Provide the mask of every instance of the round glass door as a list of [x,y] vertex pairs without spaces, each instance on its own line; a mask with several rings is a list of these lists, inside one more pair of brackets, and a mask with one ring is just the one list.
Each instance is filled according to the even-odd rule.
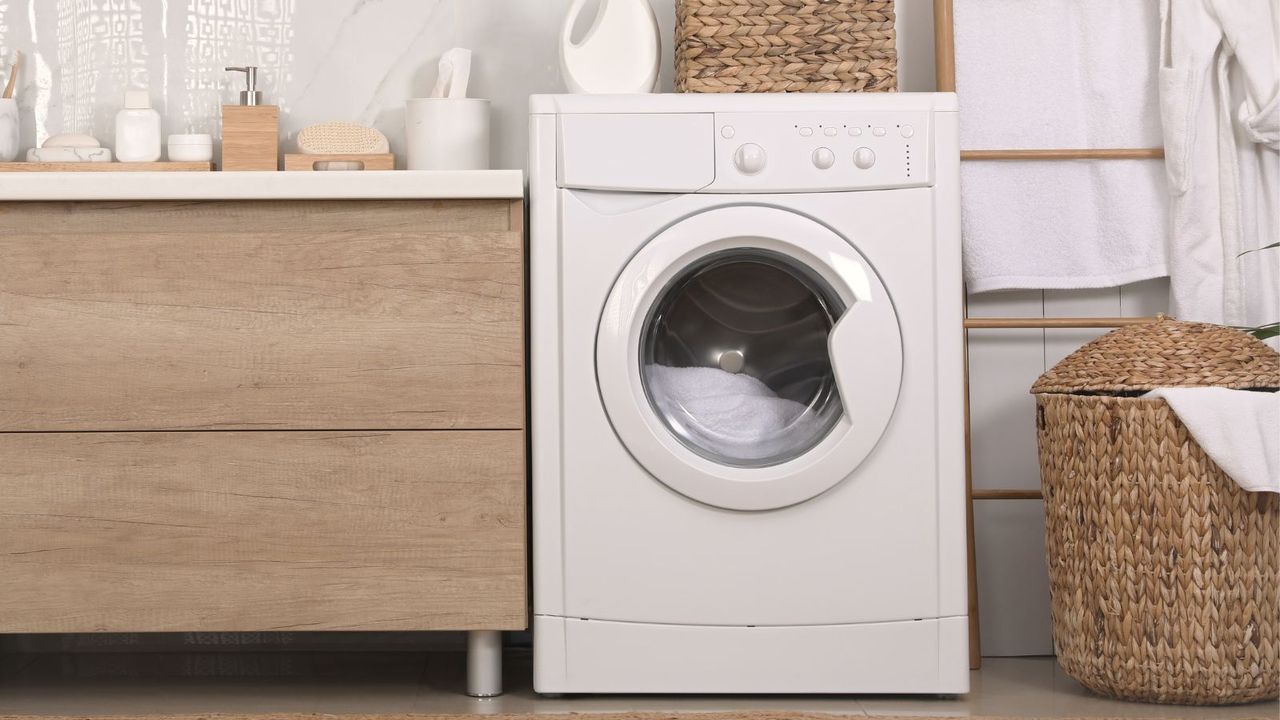
[[601,313],[596,342],[596,377],[601,400],[614,432],[633,457],[653,478],[687,497],[712,506],[735,510],[768,510],[811,500],[847,478],[878,443],[895,410],[902,376],[902,341],[896,313],[882,281],[869,263],[848,240],[809,218],[763,206],[730,206],[706,211],[678,221],[652,238],[622,267]]
[[712,462],[733,467],[764,467],[788,462],[816,447],[842,417],[842,406],[828,347],[829,334],[845,308],[838,295],[825,280],[785,255],[755,247],[717,252],[688,267],[662,290],[645,323],[640,338],[642,377],[646,395],[657,416],[682,445]]

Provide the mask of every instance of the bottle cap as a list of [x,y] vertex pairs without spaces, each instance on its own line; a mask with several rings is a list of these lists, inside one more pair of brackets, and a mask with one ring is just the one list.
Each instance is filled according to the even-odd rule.
[[124,107],[127,109],[147,109],[151,108],[149,91],[145,89],[131,89],[125,92],[125,100]]

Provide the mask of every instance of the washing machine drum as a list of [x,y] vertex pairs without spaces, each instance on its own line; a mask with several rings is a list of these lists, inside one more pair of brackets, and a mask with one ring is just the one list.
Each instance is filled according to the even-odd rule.
[[781,254],[757,249],[721,251],[686,269],[661,293],[641,333],[643,380],[647,397],[657,415],[686,448],[714,462],[733,467],[755,467],[779,464],[799,457],[817,445],[832,429],[843,413],[828,349],[829,334],[845,308],[837,294],[822,278]]
[[600,394],[614,431],[633,457],[656,479],[692,499],[729,510],[778,509],[814,498],[848,477],[879,441],[895,409],[902,376],[901,334],[891,298],[870,263],[848,240],[811,219],[776,208],[739,206],[710,210],[675,223],[647,242],[619,274],[603,311],[597,336],[596,365]]

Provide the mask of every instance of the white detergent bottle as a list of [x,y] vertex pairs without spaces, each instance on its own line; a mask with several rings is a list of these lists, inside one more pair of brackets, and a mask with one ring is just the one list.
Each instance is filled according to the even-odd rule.
[[161,159],[161,118],[158,112],[152,109],[148,89],[129,89],[125,95],[125,108],[117,114],[115,130],[115,151],[118,162],[155,162]]
[[562,31],[560,53],[562,77],[570,92],[593,94],[618,93],[652,93],[657,83],[661,59],[661,41],[656,17],[648,0],[600,0],[595,20],[579,42],[572,41],[573,30],[588,0],[573,0]]

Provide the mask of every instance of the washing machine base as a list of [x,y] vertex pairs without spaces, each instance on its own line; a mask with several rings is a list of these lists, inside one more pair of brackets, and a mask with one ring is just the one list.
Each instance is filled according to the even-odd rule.
[[534,617],[534,689],[541,693],[691,693],[771,694],[794,693],[831,694],[959,694],[969,692],[967,616],[864,624],[769,627],[737,627],[672,625],[603,621],[540,615]]

